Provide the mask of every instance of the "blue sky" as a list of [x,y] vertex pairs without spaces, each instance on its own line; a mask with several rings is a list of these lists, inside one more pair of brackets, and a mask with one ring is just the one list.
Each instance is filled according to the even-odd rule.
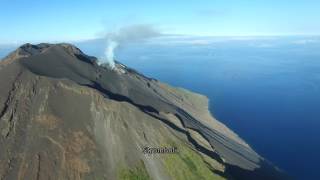
[[163,0],[159,1],[147,0],[119,0],[115,1],[101,0],[80,0],[76,1],[62,0],[36,0],[32,1],[20,0],[0,0],[0,44],[7,43],[35,42],[44,41],[70,41],[88,39],[99,37],[105,32],[124,26],[135,24],[149,24],[158,28],[162,33],[173,34],[181,34],[205,36],[246,36],[269,35],[320,35],[320,0],[310,0],[306,1],[298,0],[219,0]]

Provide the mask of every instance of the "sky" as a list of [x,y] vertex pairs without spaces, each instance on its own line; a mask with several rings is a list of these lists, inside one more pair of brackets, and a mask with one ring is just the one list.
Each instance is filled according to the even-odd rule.
[[0,0],[0,44],[11,43],[50,41],[76,41],[97,38],[105,33],[124,26],[138,24],[146,24],[151,25],[159,29],[162,33],[167,34],[206,36],[264,36],[287,35],[320,35],[320,0],[310,0],[306,1],[298,0],[207,0],[163,0],[159,1],[151,0],[119,0],[115,1],[103,0],[81,0],[75,1],[67,0]]

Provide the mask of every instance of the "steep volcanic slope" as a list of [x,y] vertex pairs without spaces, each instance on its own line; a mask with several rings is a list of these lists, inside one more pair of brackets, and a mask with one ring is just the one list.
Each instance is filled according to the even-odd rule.
[[[208,103],[206,97],[181,89],[173,88],[154,79],[149,78],[119,63],[113,70],[98,65],[96,58],[88,56],[72,45],[66,44],[43,44],[35,45],[27,44],[22,46],[0,62],[0,179],[131,179],[135,178],[148,179],[286,179],[287,177],[267,162],[255,152],[233,132],[212,117],[208,111]],[[142,153],[143,147],[177,147],[178,152],[173,154],[162,154],[150,155]]]

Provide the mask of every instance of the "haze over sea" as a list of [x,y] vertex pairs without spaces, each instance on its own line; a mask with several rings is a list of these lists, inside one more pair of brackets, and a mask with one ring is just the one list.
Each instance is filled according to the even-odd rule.
[[[179,36],[169,36],[154,39],[141,43],[128,44],[119,48],[115,53],[118,60],[128,66],[136,69],[146,75],[175,86],[183,87],[206,95],[210,100],[210,110],[215,117],[224,123],[238,134],[253,147],[256,151],[293,176],[298,179],[318,179],[318,175],[320,144],[320,110],[320,37],[307,36],[285,37],[201,37]],[[93,40],[75,44],[90,55],[102,57],[105,46],[105,40]],[[15,47],[0,46],[0,58]]]
[[[236,132],[256,150],[279,167],[298,179],[317,179],[318,175],[320,144],[320,110],[320,37],[310,37],[223,37],[218,38],[206,37],[175,37],[161,38],[142,44],[133,44],[120,48],[116,53],[117,59],[127,65],[147,75],[176,86],[183,87],[207,95],[210,100],[210,109],[214,116]],[[97,55],[102,52],[98,48],[91,49],[89,44],[78,44],[89,52]]]

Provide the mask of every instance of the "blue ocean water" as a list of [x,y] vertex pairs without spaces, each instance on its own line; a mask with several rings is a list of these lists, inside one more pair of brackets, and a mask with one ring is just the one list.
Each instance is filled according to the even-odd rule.
[[147,75],[176,86],[183,87],[207,95],[210,100],[210,110],[216,118],[224,123],[242,137],[259,153],[265,157],[297,179],[319,179],[320,143],[320,38],[314,37],[273,37],[275,38],[229,39],[208,39],[186,39],[182,42],[167,42],[142,46],[137,44],[120,49],[117,53],[120,61],[138,70]]

